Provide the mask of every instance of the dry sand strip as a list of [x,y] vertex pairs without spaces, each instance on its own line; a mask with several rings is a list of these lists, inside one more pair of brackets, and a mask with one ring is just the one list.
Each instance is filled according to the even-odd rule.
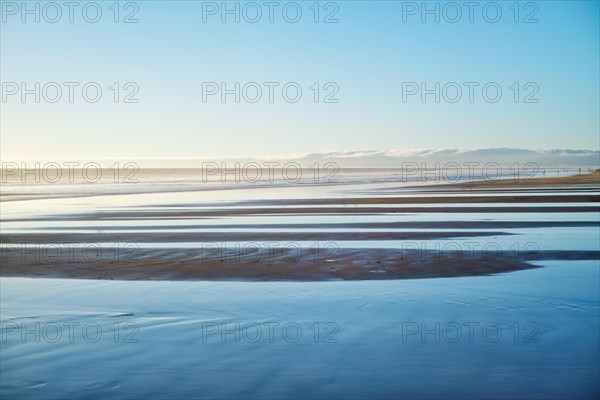
[[275,242],[318,241],[323,242],[332,241],[365,240],[420,240],[445,239],[471,237],[483,237],[509,235],[511,233],[488,231],[446,231],[368,232],[336,232],[319,231],[313,232],[254,233],[250,232],[187,232],[157,233],[141,232],[133,235],[129,233],[48,233],[14,234],[0,236],[0,244],[63,244],[76,243],[80,244],[91,243],[159,243],[190,242],[190,247],[195,243],[241,242]]
[[[517,204],[528,203],[570,203],[593,202],[600,202],[600,195],[593,194],[545,195],[539,195],[531,196],[526,194],[520,195],[472,196],[444,196],[441,194],[434,196],[373,197],[341,198],[307,199],[289,200],[283,200],[279,202],[269,202],[269,204],[298,205],[338,205],[342,206],[361,205],[375,205],[379,204],[392,205],[411,204],[409,205],[426,204],[453,204],[496,203]],[[432,191],[431,194],[438,194]]]
[[[47,227],[43,229],[50,231],[62,231],[67,230],[73,233],[84,230],[88,231],[93,230],[100,232],[107,230],[116,231],[134,231],[163,230],[177,230],[184,232],[189,230],[216,229],[252,229],[257,231],[263,229],[300,230],[305,232],[309,229],[316,231],[327,231],[333,229],[370,229],[374,231],[378,229],[442,229],[446,230],[455,229],[509,229],[532,228],[569,227],[600,227],[600,221],[504,221],[487,220],[483,221],[406,221],[384,222],[359,222],[337,223],[286,223],[276,224],[272,223],[258,224],[219,224],[169,225],[156,225],[148,226],[140,225],[112,226],[108,228],[104,226],[93,225],[61,227]],[[0,234],[0,243],[3,238]]]
[[511,252],[448,252],[384,249],[339,249],[328,254],[306,251],[301,254],[276,252],[254,256],[231,251],[217,254],[213,251],[197,251],[186,249],[145,249],[136,254],[130,254],[118,261],[111,255],[103,254],[101,258],[90,260],[82,257],[58,262],[37,262],[30,256],[23,260],[18,254],[3,255],[4,261],[0,269],[0,276],[135,280],[170,280],[303,281],[408,279],[489,275],[540,267],[529,261],[554,260],[598,260],[600,252],[596,251],[543,251],[515,254]]
[[321,207],[285,208],[226,208],[215,210],[187,211],[157,211],[149,212],[129,211],[107,212],[84,214],[74,214],[55,216],[47,216],[39,218],[22,218],[2,219],[2,222],[45,221],[78,221],[82,222],[91,221],[153,220],[184,219],[206,219],[231,216],[246,216],[257,215],[282,216],[293,215],[297,216],[320,215],[351,215],[355,216],[364,215],[439,213],[492,213],[496,214],[511,213],[600,213],[600,206],[516,206],[514,207]]
[[547,186],[570,185],[600,185],[600,169],[587,174],[582,174],[570,176],[556,177],[540,177],[532,178],[528,177],[507,179],[491,180],[466,182],[460,183],[430,186],[441,189],[454,188],[470,188],[468,189],[481,188],[508,187],[526,187]]

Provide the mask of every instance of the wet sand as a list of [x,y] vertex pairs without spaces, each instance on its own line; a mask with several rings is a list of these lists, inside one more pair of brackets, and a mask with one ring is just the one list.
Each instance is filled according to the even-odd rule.
[[65,257],[59,264],[45,258],[44,251],[29,250],[24,258],[20,251],[11,251],[3,255],[2,276],[137,280],[237,280],[260,281],[304,281],[410,279],[489,275],[541,267],[538,261],[557,260],[596,260],[600,258],[600,251],[533,251],[516,254],[511,251],[501,252],[461,251],[433,251],[408,248],[404,249],[330,249],[317,252],[305,248],[301,252],[276,250],[270,251],[252,249],[247,252],[240,249],[229,249],[222,251],[215,248],[167,249],[146,249],[132,248],[120,253],[117,260],[113,251],[103,252],[91,260],[76,251],[72,261]]

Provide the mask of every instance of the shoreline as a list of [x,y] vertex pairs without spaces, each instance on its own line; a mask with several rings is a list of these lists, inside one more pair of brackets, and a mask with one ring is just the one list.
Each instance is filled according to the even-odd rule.
[[[590,173],[559,177],[496,179],[480,181],[472,181],[453,183],[439,183],[431,184],[425,181],[415,181],[421,185],[412,185],[407,181],[384,180],[363,182],[343,181],[321,182],[323,183],[281,184],[275,185],[269,184],[251,185],[241,188],[235,185],[212,186],[208,188],[194,187],[183,187],[171,188],[164,186],[154,186],[152,190],[148,189],[123,191],[115,191],[84,193],[79,192],[50,194],[37,192],[31,193],[22,192],[4,193],[0,192],[0,203],[7,202],[38,200],[47,200],[104,196],[124,195],[188,193],[199,192],[212,192],[236,190],[267,189],[282,189],[302,187],[309,188],[315,188],[327,186],[343,186],[378,184],[391,184],[402,183],[406,186],[385,189],[385,191],[404,190],[421,191],[425,193],[433,189],[439,192],[443,189],[455,189],[518,188],[551,185],[600,185],[600,169]],[[38,188],[44,192],[53,186],[40,184],[33,185],[3,184],[3,188],[9,188],[13,189],[21,187]],[[97,184],[79,184],[79,186],[88,188],[93,187],[97,188],[106,187],[123,187],[122,185],[111,183],[101,183]],[[126,184],[133,188],[154,184],[140,182]],[[188,182],[189,185],[196,185],[200,182]],[[68,187],[68,184],[61,184],[56,187]]]

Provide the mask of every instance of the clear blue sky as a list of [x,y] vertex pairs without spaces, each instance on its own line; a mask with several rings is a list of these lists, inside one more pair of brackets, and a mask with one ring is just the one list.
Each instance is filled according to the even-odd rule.
[[[599,149],[599,7],[597,1],[535,1],[536,8],[519,1],[519,23],[514,23],[514,1],[498,2],[503,14],[497,23],[486,22],[481,10],[487,2],[480,2],[470,23],[467,7],[461,7],[462,17],[456,24],[444,20],[456,14],[448,7],[437,24],[431,14],[423,24],[420,13],[408,15],[412,2],[390,1],[337,1],[336,23],[314,23],[313,1],[299,2],[303,14],[298,23],[285,22],[282,15],[283,1],[275,10],[273,23],[269,23],[266,6],[258,23],[234,22],[232,15],[222,24],[220,14],[203,16],[207,1],[137,1],[136,24],[113,23],[112,1],[100,2],[103,14],[98,23],[85,22],[80,8],[74,11],[75,23],[69,23],[66,7],[58,23],[34,22],[32,15],[22,24],[21,14],[2,1],[1,82],[26,82],[30,88],[36,82],[98,82],[104,92],[98,104],[82,100],[80,85],[71,104],[65,87],[60,101],[35,103],[30,95],[23,104],[18,93],[1,102],[1,155],[9,158],[182,157],[261,156],[342,150],[426,148],[472,148],[491,147]],[[231,95],[224,104],[217,95],[202,103],[202,82],[242,82],[297,82],[304,91],[299,103],[286,103],[276,87],[274,103],[269,103],[265,86],[262,101],[235,103]],[[435,82],[479,82],[473,103],[468,102],[466,86],[458,103],[434,102],[431,94],[423,104],[418,94],[402,101],[403,82],[425,82],[432,88]],[[135,82],[139,87],[136,104],[113,102],[112,82]],[[323,101],[325,82],[336,82],[338,103],[313,102],[312,83],[319,82]],[[504,92],[497,104],[483,100],[480,88],[487,82],[496,82]],[[536,83],[538,103],[524,103],[526,82]],[[320,20],[336,8],[320,1]],[[515,81],[521,83],[519,102],[515,103],[511,87]],[[531,12],[538,23],[522,22]],[[135,9],[131,7],[119,13],[120,20]],[[48,8],[46,17],[53,18],[55,12]],[[488,18],[494,18],[494,9],[488,9]],[[121,87],[121,96],[129,92]]]

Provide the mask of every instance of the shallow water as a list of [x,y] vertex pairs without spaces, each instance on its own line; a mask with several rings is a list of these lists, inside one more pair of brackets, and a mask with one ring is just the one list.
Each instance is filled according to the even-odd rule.
[[[600,301],[598,287],[600,264],[595,261],[572,262],[544,262],[545,268],[487,277],[412,280],[304,283],[182,282],[134,282],[8,278],[0,278],[2,307],[2,337],[1,392],[3,398],[155,398],[192,396],[200,398],[411,398],[524,398],[594,398],[598,395]],[[61,338],[55,341],[58,324],[63,330]],[[73,340],[69,338],[68,324],[73,327]]]

